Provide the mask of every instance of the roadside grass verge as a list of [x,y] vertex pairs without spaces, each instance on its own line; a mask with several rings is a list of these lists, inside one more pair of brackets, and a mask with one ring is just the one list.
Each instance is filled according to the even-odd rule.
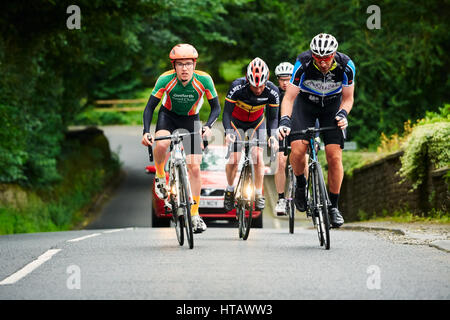
[[51,185],[39,187],[27,187],[2,185],[3,194],[10,194],[9,199],[1,198],[0,207],[0,234],[22,233],[56,231],[62,231],[80,228],[87,219],[86,215],[93,203],[108,185],[117,178],[120,170],[120,163],[116,154],[110,152],[108,142],[103,134],[98,134],[86,140],[80,140],[72,138],[66,140],[65,146],[58,162],[58,170],[61,178],[58,182]]
[[441,224],[450,224],[450,217],[449,213],[441,210],[432,209],[431,211],[427,213],[427,216],[415,214],[407,209],[397,210],[393,212],[388,212],[387,210],[383,210],[382,216],[378,216],[375,214],[369,214],[361,210],[357,213],[360,221],[384,221],[400,223],[412,223],[419,222]]

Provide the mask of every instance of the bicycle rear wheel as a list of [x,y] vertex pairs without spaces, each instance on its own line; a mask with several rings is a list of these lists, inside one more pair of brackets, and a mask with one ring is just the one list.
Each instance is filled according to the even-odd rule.
[[191,250],[194,246],[194,242],[192,226],[191,211],[191,206],[189,192],[189,183],[186,172],[184,168],[179,167],[178,169],[180,182],[179,186],[180,186],[179,194],[181,198],[180,199],[181,207],[183,210],[183,216],[184,224],[186,231],[186,237]]

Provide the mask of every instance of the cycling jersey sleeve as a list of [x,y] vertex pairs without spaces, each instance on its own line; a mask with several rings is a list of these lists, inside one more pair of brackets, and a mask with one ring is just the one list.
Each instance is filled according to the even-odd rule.
[[143,134],[145,133],[149,133],[150,131],[150,125],[153,115],[154,111],[159,103],[160,99],[157,98],[153,95],[151,95],[144,111],[143,117],[143,121],[144,127]]
[[176,81],[174,69],[170,71],[165,72],[159,76],[156,82],[152,92],[151,95],[155,96],[156,98],[161,99],[163,96],[165,92],[168,85],[173,83]]
[[291,78],[290,83],[298,87],[300,87],[301,81],[304,71],[304,69],[299,59],[295,62],[293,73]]
[[278,127],[278,118],[280,99],[280,94],[278,88],[274,85],[270,83],[268,86],[270,90],[270,93],[267,108],[268,108],[267,113],[267,125],[268,129],[272,132]]
[[212,126],[216,121],[220,114],[221,109],[218,97],[217,96],[213,98],[208,100],[209,104],[210,104],[211,110],[209,117],[205,125],[211,128]]
[[232,129],[233,129],[231,125],[231,119],[233,111],[234,111],[235,105],[238,99],[239,91],[242,87],[244,82],[242,77],[233,81],[225,98],[224,110],[223,114],[222,121],[225,131]]
[[231,125],[231,119],[232,113],[234,109],[235,103],[231,102],[228,100],[225,101],[225,102],[223,114],[222,119],[222,121],[225,131],[232,129],[233,129]]
[[356,73],[355,66],[352,60],[349,60],[345,68],[344,73],[342,85],[346,87],[354,84],[355,74]]
[[225,100],[231,102],[231,103],[235,103],[238,100],[237,97],[239,91],[242,87],[243,85],[239,79],[234,81],[233,81],[227,94]]
[[195,70],[197,71],[195,71],[200,81],[204,88],[205,93],[208,100],[210,100],[217,97],[218,96],[215,87],[212,77],[208,74],[202,71]]

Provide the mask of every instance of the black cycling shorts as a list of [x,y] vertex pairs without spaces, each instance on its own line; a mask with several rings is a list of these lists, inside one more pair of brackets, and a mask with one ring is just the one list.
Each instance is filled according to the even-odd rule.
[[[231,125],[234,129],[226,131],[225,134],[232,133],[236,135],[236,139],[242,141],[245,137],[246,133],[250,140],[258,139],[261,142],[266,142],[266,122],[263,114],[261,117],[254,121],[250,122],[245,122],[237,119],[231,116]],[[240,152],[242,149],[242,144],[238,144],[234,143],[233,152]]]
[[[298,96],[294,103],[291,119],[291,131],[297,131],[312,127],[315,127],[316,119],[318,119],[321,127],[328,127],[337,125],[335,118],[335,116],[340,106],[340,99],[335,103],[323,107],[319,105],[312,104],[300,96]],[[323,139],[325,145],[332,144],[339,144],[342,150],[344,147],[344,141],[342,133],[339,129],[334,131],[326,131],[322,133]],[[301,140],[309,140],[305,135],[298,134],[290,136],[290,141]]]
[[[174,113],[161,106],[160,110],[158,114],[158,118],[156,128],[156,133],[160,130],[168,130],[171,134],[177,129],[180,133],[195,132],[200,132],[202,125],[198,114],[190,116],[180,115]],[[199,134],[197,135],[191,135],[189,139],[189,137],[183,137],[183,143],[184,151],[186,155],[193,154],[202,154],[201,139],[201,135]]]

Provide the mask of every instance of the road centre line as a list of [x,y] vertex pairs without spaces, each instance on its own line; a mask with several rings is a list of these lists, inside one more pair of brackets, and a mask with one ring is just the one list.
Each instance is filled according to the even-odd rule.
[[66,241],[68,242],[75,242],[83,240],[89,238],[101,235],[101,233],[95,233],[93,234],[92,234],[85,236],[69,240]]
[[0,285],[4,285],[13,284],[32,272],[33,271],[45,262],[51,259],[53,255],[54,255],[60,251],[62,250],[60,249],[50,249],[40,256],[35,260],[28,264],[24,267],[7,278],[0,282]]

